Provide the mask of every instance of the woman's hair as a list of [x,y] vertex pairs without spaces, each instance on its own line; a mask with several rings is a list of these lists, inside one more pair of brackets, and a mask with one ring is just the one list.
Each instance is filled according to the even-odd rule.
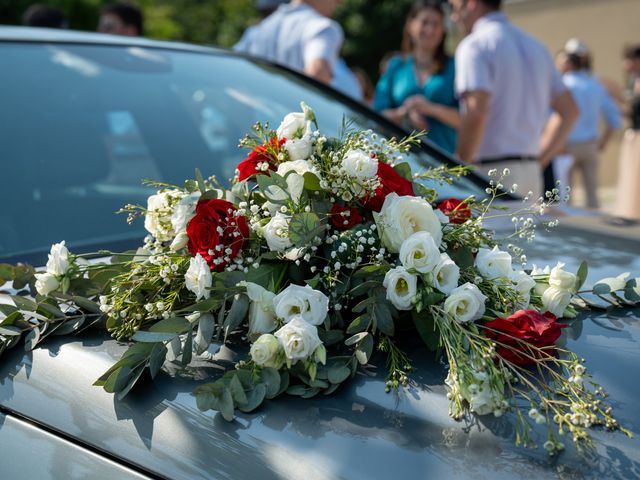
[[[428,9],[438,13],[444,20],[445,14],[440,1],[436,0],[416,0],[413,4],[406,18],[403,34],[402,47],[402,53],[405,55],[410,55],[415,47],[409,33],[409,23],[416,18],[423,10]],[[440,43],[436,48],[434,55],[434,60],[436,64],[436,73],[440,73],[445,67],[449,58],[445,50],[446,38],[446,30],[443,30],[443,37]]]
[[637,45],[628,45],[624,48],[623,55],[624,58],[629,60],[640,59],[640,44],[635,44]]

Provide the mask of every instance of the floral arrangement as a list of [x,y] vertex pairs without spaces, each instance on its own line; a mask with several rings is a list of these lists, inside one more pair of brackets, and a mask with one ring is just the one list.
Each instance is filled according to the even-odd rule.
[[586,263],[575,274],[564,270],[564,264],[528,271],[515,264],[527,262],[522,248],[511,244],[503,251],[499,238],[484,226],[492,216],[513,215],[515,237],[533,240],[537,223],[532,219],[559,198],[556,190],[515,212],[496,211],[495,200],[503,196],[502,176],[495,171],[485,199],[438,199],[437,192],[423,185],[424,179],[448,182],[466,173],[466,168],[433,168],[413,175],[403,156],[418,137],[387,140],[370,131],[354,131],[346,124],[339,138],[326,138],[319,131],[313,111],[303,104],[302,112],[288,113],[276,131],[258,123],[241,144],[251,152],[239,165],[230,189],[199,173],[181,186],[157,184],[158,193],[149,197],[147,206],[126,205],[129,222],[141,216],[149,235],[138,251],[121,253],[73,255],[62,242],[53,246],[44,272],[25,265],[0,266],[1,279],[13,281],[13,289],[30,288],[34,296],[12,295],[14,305],[0,305],[0,351],[15,346],[23,336],[29,349],[51,334],[71,334],[94,324],[107,330],[115,339],[132,341],[128,351],[94,383],[122,399],[146,370],[154,378],[167,362],[187,366],[194,355],[206,353],[212,341],[243,345],[247,356],[219,378],[196,387],[198,408],[218,410],[227,421],[233,419],[236,411],[250,412],[267,400],[285,393],[306,398],[335,391],[363,365],[386,356],[386,391],[398,391],[411,382],[412,362],[402,347],[403,336],[416,332],[425,343],[423,355],[435,350],[446,359],[449,367],[446,381],[451,416],[516,414],[518,444],[533,446],[535,424],[546,425],[544,448],[553,454],[564,448],[559,436],[568,432],[579,446],[591,446],[590,428],[599,425],[631,435],[614,418],[600,388],[577,355],[555,345],[565,324],[558,319],[575,317],[576,309],[594,306],[588,295],[596,295],[617,306],[640,301],[640,281],[623,276],[598,282],[592,291],[580,291],[587,275]]

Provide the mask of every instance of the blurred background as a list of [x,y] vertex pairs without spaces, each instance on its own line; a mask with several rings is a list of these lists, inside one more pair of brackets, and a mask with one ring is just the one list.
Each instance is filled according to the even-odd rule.
[[[624,92],[630,79],[623,72],[621,54],[624,46],[638,41],[638,21],[640,17],[640,0],[506,0],[505,10],[513,22],[543,42],[553,54],[562,49],[569,38],[578,38],[588,47],[593,63],[593,70],[601,81],[620,93],[620,101],[624,101]],[[237,42],[246,28],[261,19],[254,0],[139,0],[133,3],[141,8],[144,14],[144,36],[157,39],[174,40],[229,48]],[[400,49],[404,20],[412,0],[344,0],[335,17],[345,31],[343,55],[349,67],[363,69],[374,86],[380,75],[380,61],[390,52]],[[68,27],[75,30],[96,31],[101,7],[110,2],[106,0],[42,0],[37,3],[60,9],[66,17]],[[622,132],[618,131],[604,154],[600,166],[599,194],[604,210],[610,209],[615,196],[618,161]],[[35,2],[31,0],[0,0],[0,24],[21,25],[24,12]],[[452,35],[448,36],[452,53],[460,37],[451,24]],[[583,193],[578,186],[573,192],[580,204]]]

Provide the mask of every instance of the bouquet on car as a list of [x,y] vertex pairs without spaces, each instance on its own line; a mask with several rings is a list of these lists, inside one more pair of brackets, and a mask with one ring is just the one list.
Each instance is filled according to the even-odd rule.
[[[508,172],[494,172],[485,199],[440,199],[430,186],[466,174],[466,168],[432,168],[413,174],[404,154],[419,138],[388,139],[344,125],[339,138],[327,138],[319,131],[313,111],[302,103],[302,112],[288,113],[276,131],[258,123],[240,144],[251,151],[238,167],[230,189],[199,173],[181,186],[156,184],[158,189],[145,206],[126,205],[129,222],[142,215],[149,234],[139,251],[115,254],[105,263],[70,253],[63,243],[53,245],[45,271],[37,273],[22,264],[5,273],[17,289],[29,284],[37,293],[34,300],[16,294],[14,306],[1,306],[6,317],[0,322],[0,350],[15,345],[24,332],[28,349],[50,334],[73,333],[91,324],[103,325],[115,339],[133,342],[121,358],[95,384],[123,398],[147,369],[153,378],[169,363],[187,366],[193,358],[223,343],[245,346],[246,357],[220,377],[195,388],[199,408],[218,410],[225,419],[232,420],[236,411],[251,412],[265,401],[286,393],[306,398],[331,393],[370,362],[386,362],[386,391],[398,391],[411,383],[412,363],[402,344],[415,331],[424,342],[423,355],[442,355],[448,364],[447,388],[451,415],[458,419],[473,414],[498,416],[515,411],[517,444],[534,445],[536,428],[546,430],[544,448],[552,454],[564,448],[559,436],[567,432],[578,445],[591,446],[590,428],[599,425],[628,434],[615,420],[600,388],[577,355],[556,345],[565,324],[558,319],[575,317],[576,308],[589,306],[582,287],[588,271],[584,263],[576,274],[565,270],[562,262],[551,268],[523,270],[526,259],[521,246],[505,245],[484,225],[492,216],[513,215],[513,237],[532,241],[538,223],[533,219],[558,198],[557,189],[537,201],[528,194],[519,211],[500,212],[493,203],[505,193],[501,181]],[[639,302],[640,284],[623,276],[597,283],[597,294],[619,304]]]

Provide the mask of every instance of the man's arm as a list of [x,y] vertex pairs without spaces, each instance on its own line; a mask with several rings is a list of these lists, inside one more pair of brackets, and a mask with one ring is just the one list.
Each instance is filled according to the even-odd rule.
[[331,66],[327,60],[321,58],[317,58],[308,62],[304,67],[304,73],[309,76],[321,82],[328,84],[330,83],[333,77],[333,74]]
[[543,168],[547,166],[553,158],[565,148],[566,141],[573,128],[579,114],[579,110],[570,92],[565,90],[553,99],[551,106],[555,113],[549,123],[542,140],[542,145],[540,157],[540,162]]
[[603,86],[603,92],[601,112],[606,122],[606,128],[599,141],[599,150],[603,151],[609,142],[615,130],[621,129],[623,125],[621,112],[613,98]]
[[483,138],[488,116],[490,96],[488,92],[482,91],[465,92],[462,96],[462,112],[461,116],[457,150],[457,156],[465,163],[473,163],[477,151]]

